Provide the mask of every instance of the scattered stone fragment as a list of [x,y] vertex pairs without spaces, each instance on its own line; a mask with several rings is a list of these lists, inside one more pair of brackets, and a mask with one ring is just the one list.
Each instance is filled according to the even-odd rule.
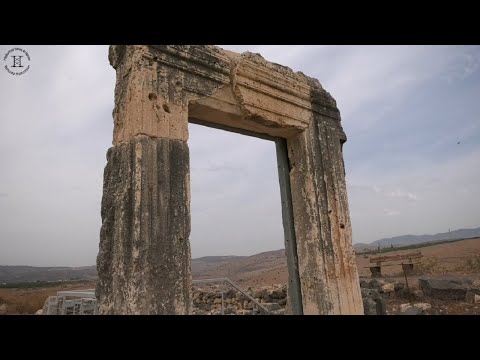
[[419,285],[420,289],[424,291],[425,296],[430,297],[435,299],[446,300],[465,300],[467,290],[465,286],[457,282],[450,280],[441,280],[437,279],[419,278]]
[[393,283],[386,283],[381,286],[381,292],[386,293],[390,293],[395,291],[395,284]]

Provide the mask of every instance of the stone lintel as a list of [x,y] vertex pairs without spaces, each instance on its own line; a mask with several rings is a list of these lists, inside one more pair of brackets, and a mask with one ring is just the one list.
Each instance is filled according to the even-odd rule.
[[286,67],[266,61],[258,54],[247,53],[239,54],[212,46],[166,45],[138,46],[123,46],[115,45],[110,47],[110,62],[117,70],[117,84],[115,93],[114,126],[114,144],[127,142],[137,135],[146,135],[152,137],[188,140],[188,118],[272,136],[288,138],[304,131],[309,125],[314,113],[322,114],[335,126],[341,129],[339,112],[334,99],[323,89],[318,81]]

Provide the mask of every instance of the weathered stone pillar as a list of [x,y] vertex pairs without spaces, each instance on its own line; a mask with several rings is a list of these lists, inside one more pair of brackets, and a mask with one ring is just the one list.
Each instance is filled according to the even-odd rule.
[[157,75],[156,61],[149,61],[151,56],[147,47],[137,46],[119,47],[110,47],[110,62],[117,71],[114,118],[114,142],[107,155],[107,163],[104,174],[104,188],[101,211],[102,223],[100,238],[100,249],[97,259],[97,266],[99,278],[96,293],[101,314],[187,314],[191,312],[191,257],[189,241],[190,223],[189,165],[187,101],[181,96],[181,88],[175,87],[175,79],[171,75],[161,79]]
[[129,142],[115,146],[108,151],[107,160],[104,176],[104,193],[102,201],[102,218],[101,241],[98,262],[99,283],[97,289],[101,314],[187,314],[190,310],[190,294],[191,288],[189,235],[190,231],[189,200],[189,154],[186,142],[166,139],[154,139],[140,134]]
[[311,124],[306,131],[288,140],[288,149],[291,168],[290,176],[301,289],[304,314],[363,314],[363,307],[355,259],[351,239],[351,230],[342,151],[342,143],[347,140],[340,124],[338,111],[333,111],[334,117],[314,113]]

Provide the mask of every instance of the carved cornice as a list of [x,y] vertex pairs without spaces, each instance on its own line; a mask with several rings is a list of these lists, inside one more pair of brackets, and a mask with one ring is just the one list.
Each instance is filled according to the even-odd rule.
[[117,46],[110,47],[109,56],[111,64],[117,71],[114,119],[115,117],[114,143],[122,143],[139,134],[183,140],[188,140],[188,117],[203,121],[275,137],[289,137],[307,129],[313,121],[328,121],[332,126],[340,128],[340,115],[334,99],[325,91],[317,80],[283,66],[269,62],[258,54],[246,53],[239,54],[208,45],[175,45]]

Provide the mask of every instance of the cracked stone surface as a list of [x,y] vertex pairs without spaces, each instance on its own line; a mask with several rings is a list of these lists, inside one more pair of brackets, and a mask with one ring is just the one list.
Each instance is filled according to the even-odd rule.
[[134,46],[110,46],[109,61],[116,70],[113,146],[108,152],[108,162],[105,169],[100,250],[97,260],[99,279],[97,294],[101,314],[190,314],[191,310],[189,157],[188,152],[188,121],[273,138],[285,138],[287,142],[294,221],[303,309],[305,314],[363,314],[363,306],[351,238],[351,229],[346,189],[342,147],[346,139],[340,120],[340,113],[332,96],[322,88],[319,81],[280,65],[268,62],[258,54],[246,53],[238,54],[212,46],[166,45]]

